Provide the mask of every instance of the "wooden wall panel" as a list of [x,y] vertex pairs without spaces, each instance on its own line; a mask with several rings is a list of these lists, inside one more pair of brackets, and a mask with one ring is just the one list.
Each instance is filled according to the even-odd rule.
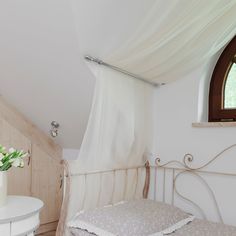
[[[18,168],[12,167],[8,172],[8,194],[21,195],[31,195],[31,165],[29,157],[28,157],[24,159],[25,167],[23,168]],[[23,135],[16,129],[3,119],[0,118],[0,144],[4,146],[8,149],[8,148],[13,147],[21,150],[22,149],[26,151],[26,152],[31,151],[31,143],[29,139],[28,139]]]
[[63,167],[60,162],[52,158],[46,153],[36,145],[33,144],[32,149],[32,196],[40,198],[45,204],[43,209],[41,213],[41,224],[45,224],[51,222],[58,221],[60,213],[61,203],[62,205],[63,187],[62,183],[63,173]]
[[23,115],[17,111],[14,107],[10,105],[0,96],[0,143],[8,148],[12,147],[26,151],[28,151],[31,155],[25,159],[25,166],[23,169],[17,168],[11,168],[8,173],[8,194],[32,196],[39,198],[44,202],[44,207],[41,213],[41,226],[37,232],[42,233],[57,229],[56,228],[58,219],[59,219],[63,195],[63,186],[62,182],[63,174],[63,165],[61,164],[62,152],[62,148],[57,144],[47,135],[39,129]]
[[62,149],[59,145],[54,142],[54,140],[47,135],[37,127],[14,107],[10,104],[0,95],[0,117],[7,121],[13,127],[14,127],[22,134],[35,144],[36,144],[53,158],[57,160],[62,158]]

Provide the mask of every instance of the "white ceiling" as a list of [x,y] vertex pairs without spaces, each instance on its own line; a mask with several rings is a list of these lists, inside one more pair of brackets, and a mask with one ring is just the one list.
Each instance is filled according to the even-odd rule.
[[101,57],[110,52],[128,37],[138,25],[146,11],[150,8],[154,1],[132,0],[62,0],[40,0],[36,1],[28,0],[12,0],[6,1],[0,0],[0,93],[43,130],[48,133],[51,121],[56,119],[61,125],[60,133],[56,141],[65,148],[79,148],[85,131],[90,109],[95,79],[86,66],[83,59],[83,55],[88,53],[92,55]]

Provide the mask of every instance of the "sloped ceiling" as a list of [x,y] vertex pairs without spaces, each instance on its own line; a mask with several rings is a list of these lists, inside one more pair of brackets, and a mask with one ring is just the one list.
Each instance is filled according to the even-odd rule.
[[102,56],[112,49],[117,47],[131,34],[133,29],[139,24],[146,11],[150,8],[153,1],[133,0],[126,1],[108,0],[40,0],[36,1],[28,0],[13,0],[9,1],[1,1],[0,6],[0,92],[2,96],[16,107],[44,131],[48,134],[51,120],[57,120],[61,126],[59,136],[55,140],[65,148],[79,148],[85,131],[91,105],[95,79],[88,69],[83,59],[83,55],[88,53],[95,56]]

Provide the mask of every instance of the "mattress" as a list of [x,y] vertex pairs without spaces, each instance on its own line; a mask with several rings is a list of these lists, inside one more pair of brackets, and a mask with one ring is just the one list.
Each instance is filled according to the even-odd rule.
[[[236,227],[230,226],[223,224],[219,223],[215,223],[204,220],[196,219],[194,219],[194,220],[181,228],[170,234],[167,235],[172,236],[236,236]],[[92,234],[80,229],[73,228],[72,230],[71,228],[71,235],[74,236],[93,236],[96,234]],[[124,236],[126,235],[121,235]]]

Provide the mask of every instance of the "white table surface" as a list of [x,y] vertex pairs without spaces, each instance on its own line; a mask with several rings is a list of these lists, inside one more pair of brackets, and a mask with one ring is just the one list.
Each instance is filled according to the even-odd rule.
[[6,205],[2,207],[0,207],[0,224],[26,219],[40,211],[44,205],[42,201],[38,199],[32,197],[22,196],[8,196]]

